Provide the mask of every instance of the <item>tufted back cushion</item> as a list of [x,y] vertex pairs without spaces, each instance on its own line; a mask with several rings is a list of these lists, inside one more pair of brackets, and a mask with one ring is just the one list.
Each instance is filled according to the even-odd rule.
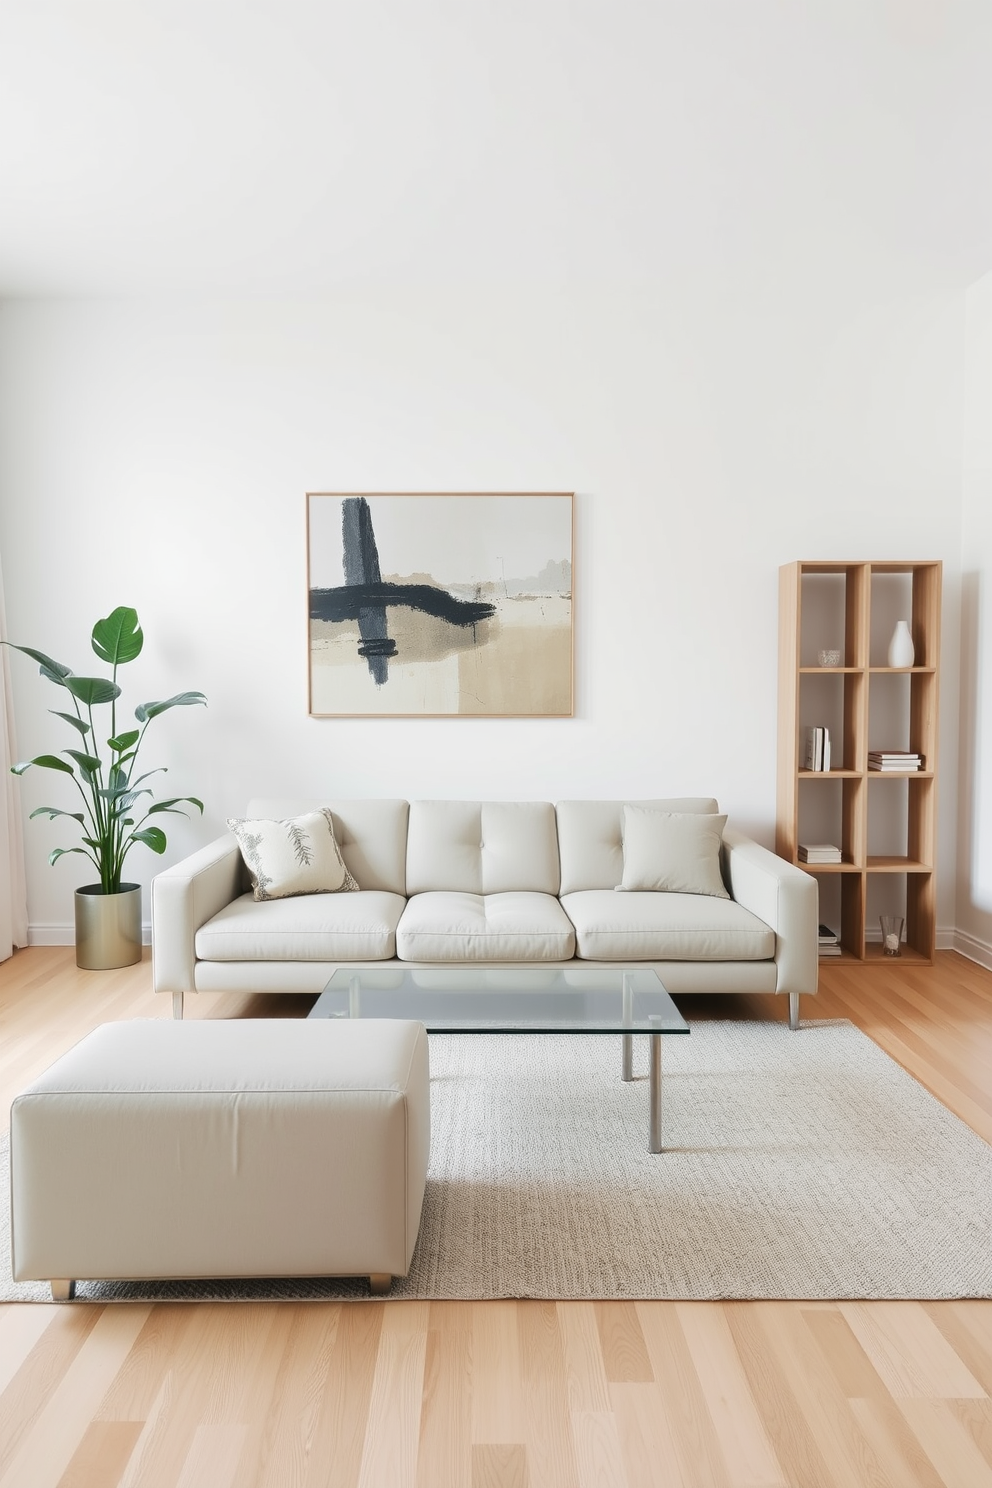
[[251,818],[285,819],[326,807],[332,811],[334,834],[346,865],[362,890],[377,890],[406,894],[405,875],[408,802],[396,799],[370,799],[342,800],[323,798],[257,798],[250,801],[246,815]]
[[544,802],[420,801],[410,805],[406,878],[408,894],[433,891],[456,891],[480,894],[528,890],[557,895],[560,877],[554,806]]
[[718,811],[717,801],[711,798],[676,798],[645,801],[600,801],[588,800],[558,802],[556,810],[561,869],[561,895],[584,890],[615,888],[623,879],[623,808],[627,804],[674,812],[714,813]]

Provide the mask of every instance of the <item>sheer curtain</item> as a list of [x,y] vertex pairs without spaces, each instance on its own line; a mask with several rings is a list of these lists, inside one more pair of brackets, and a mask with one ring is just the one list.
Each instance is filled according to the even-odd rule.
[[[26,888],[18,781],[9,771],[14,759],[14,731],[9,659],[11,654],[6,646],[0,646],[0,773],[0,912],[0,960],[9,958],[15,946],[27,945],[27,921]],[[0,573],[0,637],[7,639],[2,577]]]

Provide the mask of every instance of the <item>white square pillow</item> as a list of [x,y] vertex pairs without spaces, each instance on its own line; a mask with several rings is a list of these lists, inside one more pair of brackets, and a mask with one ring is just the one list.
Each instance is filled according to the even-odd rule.
[[625,805],[623,835],[624,870],[620,890],[688,893],[730,898],[721,876],[720,859],[723,829],[728,817],[722,814],[682,813]]
[[330,810],[323,808],[315,812],[284,820],[228,819],[227,824],[236,837],[245,863],[251,875],[254,899],[260,901],[307,894],[358,891],[359,885],[345,866],[333,832],[333,820]]

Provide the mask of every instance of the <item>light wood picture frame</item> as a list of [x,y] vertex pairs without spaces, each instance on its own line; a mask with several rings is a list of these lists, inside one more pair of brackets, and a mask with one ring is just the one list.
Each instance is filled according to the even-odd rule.
[[308,493],[307,504],[309,714],[319,717],[572,717],[574,708],[573,625],[573,493]]

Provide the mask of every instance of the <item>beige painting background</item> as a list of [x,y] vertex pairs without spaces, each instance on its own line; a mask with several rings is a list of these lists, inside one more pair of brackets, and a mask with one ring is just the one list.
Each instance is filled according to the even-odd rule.
[[401,606],[389,609],[388,629],[397,646],[397,656],[389,660],[389,681],[381,689],[373,682],[364,659],[358,656],[360,637],[357,622],[310,622],[311,711],[315,713],[571,715],[572,709],[572,645],[570,597],[498,600],[496,617],[466,631]]

